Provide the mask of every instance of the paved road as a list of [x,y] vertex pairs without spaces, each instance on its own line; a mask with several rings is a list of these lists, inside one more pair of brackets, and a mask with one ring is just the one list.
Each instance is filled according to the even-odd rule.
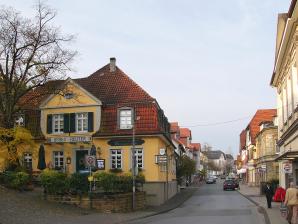
[[201,224],[261,224],[265,223],[263,215],[258,212],[258,208],[252,203],[241,195],[236,191],[222,191],[222,181],[218,181],[217,184],[204,185],[188,200],[180,207],[167,213],[129,222],[131,224],[137,223],[138,224],[148,224],[152,223],[157,224],[194,224],[192,223]]

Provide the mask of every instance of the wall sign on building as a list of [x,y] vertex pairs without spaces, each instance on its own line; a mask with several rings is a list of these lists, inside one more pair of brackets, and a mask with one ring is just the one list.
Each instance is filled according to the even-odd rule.
[[85,142],[91,142],[91,140],[92,140],[90,136],[70,136],[68,137],[52,137],[47,139],[47,142],[50,143],[68,143]]

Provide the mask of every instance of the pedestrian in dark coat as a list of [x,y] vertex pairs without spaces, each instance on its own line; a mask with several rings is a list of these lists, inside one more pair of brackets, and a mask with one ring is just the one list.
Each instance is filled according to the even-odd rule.
[[267,207],[270,208],[271,208],[272,196],[273,198],[274,193],[272,188],[269,183],[266,183],[266,185],[264,189],[265,195],[266,195],[267,203]]

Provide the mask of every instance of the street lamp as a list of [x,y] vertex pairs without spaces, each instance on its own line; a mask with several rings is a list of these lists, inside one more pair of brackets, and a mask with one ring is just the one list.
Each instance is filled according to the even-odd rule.
[[136,196],[135,197],[136,187],[136,177],[138,170],[136,169],[136,165],[135,148],[135,121],[139,120],[141,118],[139,117],[135,117],[135,115],[133,120],[132,127],[132,160],[132,173],[133,181],[132,185],[133,189],[132,194],[132,209],[135,210],[136,206],[135,200]]

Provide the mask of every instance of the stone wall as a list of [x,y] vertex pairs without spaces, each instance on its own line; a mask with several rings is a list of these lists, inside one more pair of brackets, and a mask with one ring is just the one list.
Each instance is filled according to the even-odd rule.
[[[66,196],[46,195],[45,200],[58,202],[77,206],[81,208],[88,209],[94,209],[98,211],[107,213],[114,212],[127,212],[132,211],[132,193],[121,193],[123,194],[100,195],[94,195],[93,197],[83,196],[68,195]],[[146,195],[145,192],[136,192],[136,210],[144,209],[146,201],[145,199]]]

